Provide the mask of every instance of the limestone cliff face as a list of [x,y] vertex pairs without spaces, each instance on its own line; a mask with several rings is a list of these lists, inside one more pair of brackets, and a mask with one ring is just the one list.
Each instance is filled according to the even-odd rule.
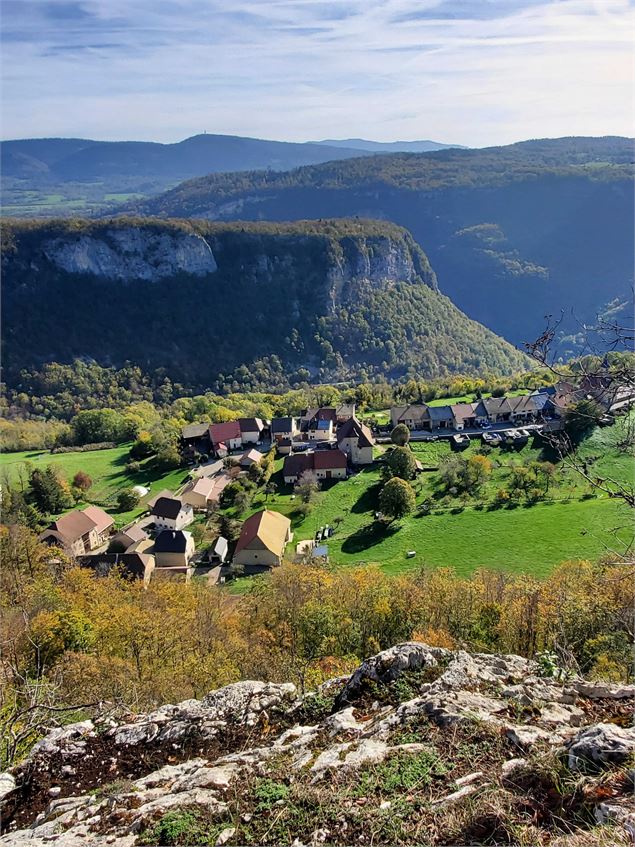
[[45,241],[42,246],[43,253],[50,262],[58,268],[69,273],[86,274],[117,280],[130,281],[137,279],[154,280],[185,273],[200,277],[216,271],[217,267],[211,248],[200,234],[175,231],[158,232],[152,229],[131,226],[122,228],[106,228],[93,234],[70,234]]
[[344,304],[354,303],[356,297],[366,288],[390,288],[398,283],[425,284],[437,291],[436,276],[424,254],[412,240],[406,237],[399,238],[383,237],[379,236],[360,239],[345,239],[338,244],[328,271],[328,301],[332,311]]

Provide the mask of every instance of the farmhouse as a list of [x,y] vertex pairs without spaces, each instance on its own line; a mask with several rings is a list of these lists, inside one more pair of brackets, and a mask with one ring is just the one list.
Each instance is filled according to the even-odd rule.
[[511,411],[510,415],[511,419],[514,423],[520,423],[533,420],[537,414],[537,407],[533,397],[530,395],[522,395],[508,398]]
[[452,404],[450,407],[454,421],[454,428],[457,430],[473,427],[476,422],[475,408],[477,404],[467,403]]
[[510,420],[512,410],[509,401],[506,397],[490,397],[480,401],[485,409],[488,420],[492,423],[505,422]]
[[284,439],[292,439],[300,432],[297,421],[294,417],[280,417],[278,418],[273,418],[271,422],[270,429],[272,441],[278,442]]
[[202,454],[207,454],[210,449],[209,423],[198,423],[185,426],[181,432],[181,442],[182,452],[186,455],[193,456],[197,453]]
[[356,411],[356,403],[343,403],[336,407],[336,420],[338,424],[343,423],[350,419],[355,417]]
[[195,550],[195,544],[190,532],[182,530],[162,530],[155,540],[153,552],[157,569],[164,568],[177,569],[177,572],[185,573]]
[[311,454],[313,457],[313,469],[318,479],[345,479],[347,474],[347,456],[339,449],[330,449],[326,450],[318,450]]
[[336,408],[332,407],[319,407],[305,410],[302,414],[300,421],[300,425],[301,431],[306,432],[317,427],[318,422],[323,421],[331,421],[334,430],[338,421]]
[[239,465],[243,468],[249,468],[251,465],[260,463],[262,459],[263,454],[258,450],[253,448],[246,451],[242,455],[239,460]]
[[180,499],[186,504],[189,504],[194,510],[203,510],[207,509],[209,505],[217,499],[217,495],[215,493],[216,483],[213,477],[200,477],[195,481],[190,483],[183,493]]
[[243,566],[248,573],[256,573],[281,564],[286,545],[291,539],[291,521],[280,513],[269,510],[263,510],[254,514],[244,522],[235,550],[233,560],[234,564]]
[[614,412],[629,408],[635,401],[635,389],[632,385],[620,384],[611,374],[593,374],[584,376],[580,384],[580,390],[584,395],[598,403],[606,412]]
[[243,443],[239,421],[228,421],[228,422],[212,424],[209,427],[210,438],[214,451],[219,458],[227,456],[230,451],[240,449]]
[[88,506],[81,510],[73,510],[50,524],[48,528],[39,536],[39,540],[48,544],[60,546],[70,554],[78,556],[98,548],[108,540],[109,534],[114,524],[114,519],[101,509],[95,506]]
[[158,529],[179,530],[191,523],[194,517],[192,504],[184,503],[181,499],[171,496],[169,497],[160,497],[153,506],[150,513],[154,518],[155,525]]
[[293,446],[293,442],[291,438],[282,438],[277,441],[277,452],[281,455],[288,455],[292,452]]
[[113,536],[109,544],[108,549],[108,553],[122,553],[126,551],[131,547],[139,542],[147,540],[148,536],[144,530],[136,524],[134,524],[126,530],[120,532]]
[[97,576],[108,576],[111,572],[116,571],[125,577],[132,579],[140,579],[147,583],[155,567],[155,560],[153,555],[145,553],[133,552],[118,553],[109,552],[105,553],[96,553],[78,558],[79,567],[90,569]]
[[351,417],[337,429],[337,441],[339,449],[347,456],[353,465],[364,465],[371,464],[373,460],[373,449],[374,439],[369,428],[361,423],[355,418]]
[[450,406],[428,406],[428,412],[430,417],[431,429],[444,428],[454,428],[454,417]]
[[407,406],[394,407],[391,410],[391,420],[393,420],[393,427],[400,423],[405,424],[410,430],[429,430],[431,427],[431,421],[428,406],[424,404],[414,404]]
[[256,444],[260,442],[264,428],[263,421],[259,418],[239,418],[238,423],[240,428],[241,440],[242,446],[249,444]]
[[329,441],[333,438],[334,432],[334,425],[332,420],[328,419],[319,419],[311,422],[308,431],[308,439],[311,441]]
[[283,466],[283,477],[286,484],[294,484],[305,471],[313,471],[318,479],[346,479],[347,467],[347,455],[339,449],[325,449],[293,454],[286,457]]
[[304,472],[313,470],[313,452],[303,452],[286,456],[283,465],[283,477],[286,484],[294,484]]

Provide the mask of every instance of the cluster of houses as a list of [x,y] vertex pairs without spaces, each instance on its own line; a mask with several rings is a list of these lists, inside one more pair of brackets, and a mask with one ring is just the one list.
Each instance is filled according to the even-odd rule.
[[218,458],[224,458],[235,451],[259,444],[266,437],[266,425],[260,418],[240,418],[236,420],[219,423],[206,423],[192,424],[184,427],[181,434],[182,452],[186,458],[194,458],[198,455],[212,455]]
[[333,407],[318,407],[305,410],[300,416],[275,417],[270,422],[256,418],[240,418],[234,421],[210,424],[195,424],[185,427],[182,432],[182,451],[185,457],[208,455],[223,459],[235,451],[245,450],[237,460],[239,467],[246,468],[263,458],[258,446],[274,447],[279,455],[285,456],[283,476],[286,483],[293,485],[305,471],[311,471],[320,480],[345,478],[350,467],[373,463],[374,436],[369,429],[355,417],[355,404],[343,404]]
[[489,397],[472,402],[441,405],[413,404],[401,406],[392,406],[391,411],[391,423],[393,427],[399,424],[405,424],[410,430],[419,431],[451,430],[458,431],[497,424],[522,425],[535,423],[556,425],[551,428],[556,428],[566,409],[580,397],[580,389],[567,382],[560,382],[553,386],[539,389],[531,393],[513,396]]
[[[114,532],[114,519],[98,507],[91,506],[70,512],[56,521],[39,536],[41,541],[60,548],[75,558],[82,567],[91,568],[97,575],[105,575],[115,568],[121,568],[128,576],[148,581],[168,577],[189,580],[196,564],[202,574],[211,572],[218,579],[221,568],[229,563],[229,542],[220,535],[208,551],[195,562],[195,544],[191,533],[186,528],[193,519],[193,508],[181,499],[162,491],[150,505],[150,517],[144,525],[139,522],[119,532]],[[290,520],[280,513],[270,510],[262,510],[247,518],[235,546],[232,563],[241,572],[252,574],[261,572],[282,563],[285,549],[292,537]]]
[[[115,534],[113,517],[93,504],[70,512],[55,520],[40,536],[41,541],[60,548],[97,573],[106,574],[114,567],[122,567],[129,575],[146,581],[169,575],[189,579],[196,565],[218,575],[230,561],[230,544],[221,535],[204,554],[196,552],[193,536],[187,528],[193,521],[197,511],[207,510],[234,476],[262,460],[263,450],[273,447],[284,456],[283,477],[286,484],[294,484],[308,471],[320,480],[345,479],[352,467],[373,463],[374,436],[356,417],[354,404],[308,409],[297,417],[279,417],[267,422],[255,417],[214,424],[192,424],[182,431],[182,451],[190,457],[212,455],[221,460],[235,451],[242,451],[234,466],[207,476],[195,476],[178,497],[165,489],[148,501],[149,516]],[[423,403],[391,407],[391,425],[404,424],[413,431],[461,430],[500,424],[519,426],[534,423],[557,428],[568,406],[584,398],[594,399],[606,413],[616,413],[635,403],[635,389],[595,376],[585,378],[576,386],[565,381],[524,395],[486,398],[467,403],[432,406]],[[282,563],[287,544],[292,540],[291,523],[286,516],[265,508],[245,520],[231,558],[232,566],[247,574],[259,573]]]
[[539,424],[546,429],[557,430],[562,426],[562,420],[567,409],[572,405],[584,399],[594,400],[606,414],[618,413],[630,407],[635,401],[635,387],[617,383],[611,376],[593,375],[583,377],[577,385],[564,381],[517,396],[488,397],[473,402],[431,406],[424,403],[391,407],[391,425],[404,424],[414,431],[462,430],[499,424],[518,426],[530,424]]

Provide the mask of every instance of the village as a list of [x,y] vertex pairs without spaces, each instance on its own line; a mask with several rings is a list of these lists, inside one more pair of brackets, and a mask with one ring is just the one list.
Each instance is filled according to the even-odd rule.
[[[246,479],[259,479],[266,489],[275,461],[281,462],[280,477],[287,490],[299,491],[303,483],[315,486],[333,485],[385,460],[396,427],[406,427],[411,444],[445,441],[457,454],[473,443],[491,447],[520,448],[533,436],[561,430],[567,409],[582,399],[593,399],[602,411],[599,425],[611,425],[614,415],[629,409],[635,398],[632,390],[604,383],[596,377],[575,384],[564,382],[516,396],[484,397],[471,402],[393,406],[384,425],[358,414],[354,403],[307,409],[299,416],[276,417],[268,421],[253,417],[216,423],[202,422],[185,426],[181,434],[181,456],[190,469],[187,482],[178,491],[160,490],[146,500],[147,511],[128,526],[116,531],[114,518],[94,504],[68,512],[52,523],[39,537],[44,542],[61,548],[83,566],[103,575],[117,567],[130,577],[141,580],[205,578],[212,585],[238,576],[260,574],[280,565],[284,559],[303,561],[329,558],[328,542],[335,529],[327,524],[319,528],[312,539],[302,539],[293,547],[292,520],[274,508],[261,508],[246,517],[236,538],[225,538],[220,532],[204,550],[197,550],[192,526],[219,508],[226,487]],[[417,458],[417,473],[424,468]]]

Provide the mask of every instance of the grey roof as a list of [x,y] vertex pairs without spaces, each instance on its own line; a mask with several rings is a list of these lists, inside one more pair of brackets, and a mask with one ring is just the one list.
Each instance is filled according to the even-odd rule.
[[154,553],[185,553],[187,546],[187,534],[181,530],[162,530],[155,540],[154,547]]
[[429,406],[428,409],[431,421],[453,421],[453,415],[451,406],[447,405],[448,406]]
[[209,423],[199,423],[197,424],[192,424],[185,426],[182,430],[182,438],[185,440],[205,437],[209,432]]
[[292,417],[284,417],[280,418],[272,418],[270,430],[272,434],[279,433],[285,433],[292,432],[294,420]]
[[549,398],[549,394],[542,392],[541,392],[530,395],[535,409],[538,410],[542,410],[548,402]]
[[115,568],[120,569],[124,575],[144,579],[146,565],[152,562],[152,556],[142,553],[132,553],[102,553],[83,556],[78,559],[80,566],[91,569],[97,576],[106,576]]
[[536,407],[533,396],[529,395],[518,395],[518,396],[507,398],[513,413],[518,413],[535,412]]
[[498,414],[511,412],[511,407],[509,401],[506,397],[489,397],[482,401],[486,409],[488,414]]
[[181,500],[173,497],[167,497],[161,496],[152,507],[151,514],[155,516],[170,519],[176,519],[180,512],[183,505]]
[[226,558],[228,551],[228,541],[223,536],[219,536],[215,543],[213,547],[213,551],[215,555],[222,559]]
[[238,421],[241,433],[250,432],[261,432],[264,426],[262,420],[259,418],[251,417],[253,418],[239,418]]
[[475,417],[488,417],[488,411],[482,399],[479,399],[474,408],[474,413]]

